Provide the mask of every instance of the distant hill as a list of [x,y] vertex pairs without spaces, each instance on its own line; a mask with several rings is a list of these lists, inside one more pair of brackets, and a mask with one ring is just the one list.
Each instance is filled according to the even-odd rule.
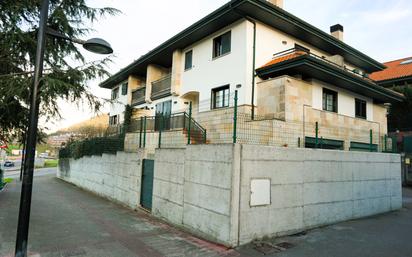
[[104,135],[108,127],[109,123],[109,114],[102,114],[85,121],[78,123],[66,128],[61,129],[49,135],[48,136],[48,144],[54,147],[59,147],[71,139],[88,138],[100,136]]
[[89,127],[100,128],[107,128],[109,123],[109,115],[107,114],[102,114],[85,121],[78,123],[66,128],[64,128],[55,132],[56,134],[69,133],[76,133],[81,131],[85,128],[91,128]]

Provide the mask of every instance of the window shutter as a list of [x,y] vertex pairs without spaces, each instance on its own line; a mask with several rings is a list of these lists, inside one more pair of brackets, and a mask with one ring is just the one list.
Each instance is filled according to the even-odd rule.
[[225,54],[230,52],[231,50],[231,33],[230,31],[226,33],[227,34],[222,35],[222,54]]
[[123,85],[122,83],[122,95],[127,95],[128,87],[128,83],[124,83]]

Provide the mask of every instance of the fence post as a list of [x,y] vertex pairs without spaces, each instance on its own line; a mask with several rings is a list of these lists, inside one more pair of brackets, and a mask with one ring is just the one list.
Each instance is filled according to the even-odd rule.
[[315,148],[318,148],[318,139],[319,125],[317,121],[315,124]]
[[207,136],[207,132],[205,128],[203,136],[203,140],[204,144],[206,144]]
[[239,91],[235,90],[234,103],[234,108],[233,125],[233,143],[235,144],[237,141],[237,116],[238,100],[238,92]]
[[384,151],[387,152],[387,134],[385,134],[384,137]]
[[370,133],[370,152],[373,152],[373,131],[371,128]]
[[158,144],[158,148],[161,148],[161,139],[162,135],[163,123],[163,113],[160,117],[159,132]]
[[190,145],[191,143],[191,125],[192,121],[191,123],[192,117],[192,102],[190,102],[189,105],[189,116],[188,129],[187,136],[188,134],[188,139],[187,144]]
[[144,120],[143,135],[143,148],[147,147],[146,146],[146,132],[147,126],[146,121],[147,123],[147,118],[145,115]]
[[140,125],[139,140],[139,148],[143,147],[142,146],[142,141],[143,125],[143,115],[140,119]]

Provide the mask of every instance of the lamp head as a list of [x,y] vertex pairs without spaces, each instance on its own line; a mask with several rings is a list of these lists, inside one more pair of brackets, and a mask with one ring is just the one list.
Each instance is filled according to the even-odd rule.
[[100,38],[92,38],[83,43],[83,47],[87,50],[94,53],[101,54],[109,54],[113,53],[113,50],[108,42]]

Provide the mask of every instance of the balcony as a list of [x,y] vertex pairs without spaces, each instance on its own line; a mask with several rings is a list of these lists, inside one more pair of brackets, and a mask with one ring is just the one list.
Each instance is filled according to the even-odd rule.
[[138,105],[143,104],[145,103],[145,99],[146,87],[142,87],[132,92],[132,98],[131,105],[134,106]]
[[152,100],[156,100],[161,98],[166,97],[171,95],[171,74],[170,74],[156,81],[152,82],[152,87],[151,98]]
[[312,78],[320,80],[336,86],[368,97],[372,97],[376,102],[385,103],[387,102],[402,101],[403,97],[402,95],[377,85],[374,81],[356,71],[349,70],[345,66],[341,66],[324,58],[298,48],[294,48],[289,50],[278,53],[274,55],[273,59],[262,67],[257,69],[256,72],[259,77],[263,79],[273,78],[285,75],[293,76],[296,75],[300,75],[304,78]]

